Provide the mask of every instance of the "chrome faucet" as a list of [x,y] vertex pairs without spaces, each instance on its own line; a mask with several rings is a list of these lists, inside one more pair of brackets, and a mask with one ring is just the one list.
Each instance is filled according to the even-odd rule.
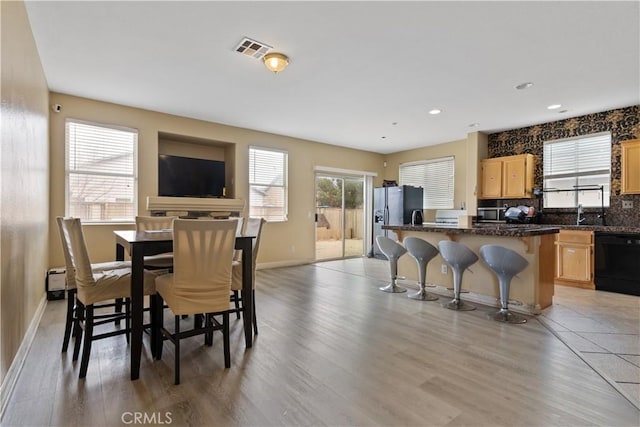
[[576,225],[580,225],[581,223],[585,221],[585,219],[583,216],[583,209],[581,204],[578,204],[577,210],[577,214]]

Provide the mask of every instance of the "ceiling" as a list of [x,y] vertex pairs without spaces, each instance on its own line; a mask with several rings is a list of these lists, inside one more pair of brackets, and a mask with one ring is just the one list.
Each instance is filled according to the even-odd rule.
[[[142,2],[26,1],[27,10],[48,83],[52,91],[299,138],[382,153],[388,153],[463,139],[472,131],[493,132],[640,104],[640,2],[589,1],[585,2],[362,2],[256,1]],[[290,57],[289,68],[278,74],[269,73],[261,62],[233,51],[245,35],[268,45]],[[516,84],[534,82],[528,90],[515,90]],[[547,110],[550,104],[563,104],[559,110]],[[438,115],[428,114],[434,107],[443,111]]]

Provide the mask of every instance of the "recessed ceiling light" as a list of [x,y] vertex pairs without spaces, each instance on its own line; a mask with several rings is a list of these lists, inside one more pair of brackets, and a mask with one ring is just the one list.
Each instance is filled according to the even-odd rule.
[[552,104],[547,107],[547,109],[552,110],[557,109],[563,106],[560,104]]
[[467,126],[473,128],[480,126],[479,125],[479,123],[475,122],[477,123],[472,123]]
[[515,86],[515,89],[520,90],[528,89],[529,88],[533,86],[533,83],[531,82],[526,82],[519,84]]
[[381,136],[381,139],[386,139],[386,136]]
[[440,114],[441,112],[441,110],[439,109],[433,109],[429,111],[429,114],[434,115]]
[[396,124],[397,126],[398,122],[392,122],[391,124],[395,126]]

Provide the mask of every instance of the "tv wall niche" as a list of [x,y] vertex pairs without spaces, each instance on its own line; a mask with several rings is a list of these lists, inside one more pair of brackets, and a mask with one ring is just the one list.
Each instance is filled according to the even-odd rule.
[[170,197],[223,197],[225,193],[225,161],[211,160],[160,154],[158,158],[158,195]]

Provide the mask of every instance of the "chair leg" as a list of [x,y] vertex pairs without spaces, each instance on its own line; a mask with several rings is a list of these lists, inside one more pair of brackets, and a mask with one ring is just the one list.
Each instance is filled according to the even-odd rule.
[[74,324],[73,334],[75,338],[74,346],[74,350],[72,360],[75,361],[77,360],[80,352],[83,330],[81,324],[85,317],[85,309],[83,304],[76,298],[76,304]]
[[239,319],[240,319],[240,312],[239,297],[239,293],[237,290],[233,290],[233,297],[236,313],[236,318]]
[[253,290],[253,303],[252,307],[253,311],[253,324],[254,334],[257,335],[258,335],[258,330],[256,312],[256,307],[255,290]]
[[67,351],[72,329],[74,324],[74,317],[75,297],[76,289],[69,289],[67,292],[67,309],[65,325],[65,329],[62,350],[63,353]]
[[229,321],[229,312],[223,312],[223,336],[224,352],[225,368],[230,368],[231,365],[230,358]]
[[126,341],[128,345],[130,343],[131,325],[131,314],[130,310],[131,306],[131,302],[130,298],[126,298],[125,303],[125,315]]
[[[212,330],[205,333],[205,345],[209,346],[209,347],[213,345],[213,330]],[[210,328],[214,325],[213,318],[213,314],[209,313],[208,312],[205,316],[205,326],[206,328]]]
[[[120,313],[122,313],[123,301],[123,299],[122,298],[119,298],[115,299],[115,312]],[[115,325],[118,326],[120,325],[120,319],[118,319],[115,321]]]
[[180,316],[175,316],[175,343],[174,341],[175,347],[174,374],[174,384],[176,385],[180,384],[180,338],[178,337],[180,332]]
[[89,305],[85,307],[85,323],[83,351],[80,369],[79,378],[85,378],[86,376],[91,349],[93,336],[93,328],[94,318],[93,320],[94,312],[93,305]]
[[163,348],[164,337],[162,331],[164,323],[164,302],[162,296],[158,293],[156,293],[156,301],[155,305],[156,315],[155,323],[153,326],[155,330],[156,338],[156,343],[155,356],[156,360],[161,360],[162,356]]

